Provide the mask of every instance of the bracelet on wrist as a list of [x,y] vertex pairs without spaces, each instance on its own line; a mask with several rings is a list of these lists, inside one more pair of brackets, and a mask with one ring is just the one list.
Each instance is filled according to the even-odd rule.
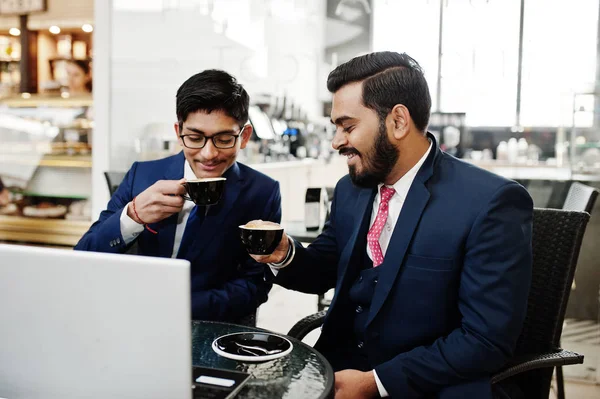
[[136,217],[147,230],[154,234],[157,234],[157,231],[154,230],[148,226],[148,224],[143,221],[140,217],[137,212],[136,207],[135,201],[137,197],[134,197],[132,201],[133,209],[134,213]]

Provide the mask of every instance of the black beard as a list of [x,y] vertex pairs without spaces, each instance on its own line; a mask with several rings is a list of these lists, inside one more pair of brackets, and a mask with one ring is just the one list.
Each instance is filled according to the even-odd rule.
[[379,128],[379,134],[371,151],[364,157],[360,156],[364,166],[364,171],[358,174],[354,165],[349,166],[349,174],[352,181],[356,186],[367,188],[374,188],[384,182],[396,163],[399,157],[398,151],[390,142],[387,137],[385,122],[381,120]]

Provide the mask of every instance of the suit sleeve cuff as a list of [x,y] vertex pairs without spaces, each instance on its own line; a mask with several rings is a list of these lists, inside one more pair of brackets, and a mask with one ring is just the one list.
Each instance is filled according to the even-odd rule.
[[387,391],[381,382],[375,370],[373,370],[373,372],[375,380],[380,397],[389,397],[389,395]]
[[279,270],[287,266],[293,261],[295,254],[295,247],[294,242],[289,236],[288,239],[289,244],[288,251],[286,255],[286,256],[282,262],[278,263],[268,263],[269,267],[270,267],[272,272],[275,276],[277,275]]
[[126,245],[128,245],[135,240],[144,229],[144,225],[139,224],[132,219],[127,215],[127,211],[129,204],[127,204],[123,209],[120,219],[120,228],[122,237]]

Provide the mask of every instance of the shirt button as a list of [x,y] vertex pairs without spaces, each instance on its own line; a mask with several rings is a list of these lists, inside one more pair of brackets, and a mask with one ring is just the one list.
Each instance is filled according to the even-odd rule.
[[362,306],[358,305],[356,308],[356,313],[362,313],[363,309]]
[[374,279],[373,282],[373,284],[377,284],[378,283],[378,279]]
[[361,349],[364,347],[364,343],[361,341],[359,341],[357,345],[358,348]]

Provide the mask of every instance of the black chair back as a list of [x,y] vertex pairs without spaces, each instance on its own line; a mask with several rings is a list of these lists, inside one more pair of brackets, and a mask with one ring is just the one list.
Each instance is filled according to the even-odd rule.
[[573,182],[570,187],[566,198],[562,208],[564,210],[583,211],[591,213],[598,195],[598,191],[596,188],[577,182]]
[[[585,212],[535,208],[533,216],[533,235],[532,239],[533,263],[532,282],[529,295],[526,319],[515,352],[516,359],[527,355],[553,352],[559,347],[565,313],[584,232],[590,216]],[[511,378],[519,379],[518,385],[528,398],[548,398],[553,368],[545,368],[524,373]]]
[[107,171],[109,172],[104,172],[104,174],[108,187],[110,195],[111,196],[112,196],[119,186],[126,174],[126,172]]

